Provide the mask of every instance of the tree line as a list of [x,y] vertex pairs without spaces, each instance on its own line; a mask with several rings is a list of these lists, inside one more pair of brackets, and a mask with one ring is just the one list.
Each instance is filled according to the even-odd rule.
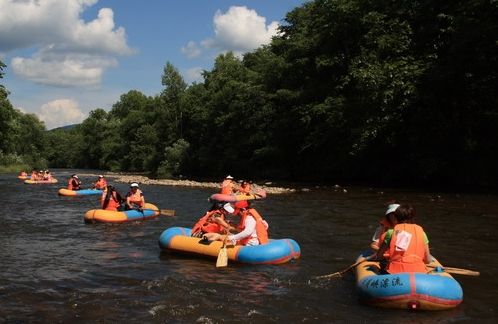
[[95,168],[116,171],[134,171],[147,172],[156,177],[179,177],[205,178],[220,177],[228,172],[244,178],[298,181],[339,181],[387,184],[496,187],[498,183],[498,127],[498,105],[496,93],[498,86],[498,1],[482,0],[400,1],[370,0],[316,0],[307,2],[287,13],[278,34],[270,43],[240,57],[230,52],[217,56],[212,69],[203,72],[203,81],[187,85],[175,66],[167,62],[162,73],[162,92],[150,97],[134,89],[122,95],[109,112],[97,107],[81,124],[68,130],[58,129],[47,132],[35,116],[14,110],[8,101],[6,88],[1,88],[0,157],[12,156],[28,163],[45,163],[53,167]]

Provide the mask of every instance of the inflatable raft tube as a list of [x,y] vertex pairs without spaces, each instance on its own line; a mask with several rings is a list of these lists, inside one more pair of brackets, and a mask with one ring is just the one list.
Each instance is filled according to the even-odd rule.
[[90,210],[85,213],[84,219],[86,223],[93,223],[97,222],[106,223],[120,223],[134,221],[138,221],[150,219],[158,217],[160,213],[159,209],[154,205],[147,202],[143,211],[134,210],[122,211],[111,211],[107,210],[99,209]]
[[65,188],[61,188],[60,190],[59,188],[58,194],[62,196],[74,196],[93,195],[102,195],[103,191],[98,189],[88,189],[74,190],[70,190]]
[[[227,246],[227,251],[228,259],[235,262],[254,264],[281,264],[300,257],[300,248],[296,241],[289,239],[271,239],[269,243],[263,245],[253,246]],[[168,251],[206,256],[216,259],[222,246],[222,241],[204,242],[201,238],[190,237],[191,229],[182,227],[172,227],[165,230],[159,237],[159,246],[164,251]]]
[[[386,308],[390,308],[420,310],[443,310],[454,308],[462,302],[463,298],[463,292],[459,283],[448,273],[444,271],[440,263],[436,261],[431,264],[437,267],[433,270],[428,270],[428,273],[403,273],[383,275],[379,275],[379,262],[373,261],[366,261],[359,264],[356,269],[356,283],[361,302],[371,305]],[[357,261],[361,261],[364,256],[360,256]]]
[[28,179],[23,182],[26,184],[54,184],[58,182],[58,180],[54,178],[50,179],[52,180],[34,180]]
[[214,194],[210,196],[210,200],[212,201],[223,202],[227,202],[234,203],[239,201],[248,200],[255,200],[262,199],[266,198],[266,192],[263,190],[258,190],[257,192],[249,194],[238,194],[234,195],[224,194]]

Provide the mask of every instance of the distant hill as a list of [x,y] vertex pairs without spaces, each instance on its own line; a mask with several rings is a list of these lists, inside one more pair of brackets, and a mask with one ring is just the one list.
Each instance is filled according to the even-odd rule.
[[72,124],[70,125],[63,126],[56,128],[52,129],[49,131],[60,130],[66,130],[64,131],[70,130],[79,125],[80,124]]

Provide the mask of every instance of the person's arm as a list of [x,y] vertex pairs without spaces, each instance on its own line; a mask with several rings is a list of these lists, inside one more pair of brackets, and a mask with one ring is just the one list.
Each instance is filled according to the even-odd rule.
[[228,236],[228,240],[230,240],[233,242],[235,242],[245,238],[249,236],[255,231],[256,225],[256,221],[252,216],[248,215],[246,218],[245,222],[245,226],[244,230],[236,234],[235,235],[231,234]]

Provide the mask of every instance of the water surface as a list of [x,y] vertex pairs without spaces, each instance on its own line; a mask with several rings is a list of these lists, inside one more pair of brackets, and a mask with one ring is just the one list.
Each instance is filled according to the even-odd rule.
[[[160,252],[158,245],[159,235],[169,226],[191,226],[209,207],[207,199],[214,191],[207,189],[147,185],[141,186],[147,200],[163,209],[174,209],[177,216],[124,224],[84,224],[84,212],[98,207],[98,197],[58,197],[57,192],[74,170],[54,170],[61,183],[52,185],[25,185],[14,175],[0,175],[0,194],[3,198],[3,210],[0,216],[0,322],[174,322],[216,323],[221,322],[314,322],[353,323],[381,322],[443,323],[496,322],[498,299],[497,259],[498,197],[494,195],[451,194],[379,188],[351,187],[346,190],[331,188],[313,188],[309,191],[291,194],[272,195],[254,205],[270,224],[270,236],[274,238],[293,238],[301,245],[302,259],[282,265],[243,265],[230,263],[227,269],[215,269],[215,260]],[[318,281],[312,277],[341,270],[353,263],[357,255],[367,247],[378,217],[383,214],[383,203],[392,197],[416,206],[419,222],[429,235],[432,252],[444,265],[481,271],[481,277],[456,276],[464,291],[464,302],[453,310],[437,312],[413,312],[398,310],[387,310],[365,306],[358,301],[353,277]],[[114,183],[121,193],[126,193],[127,184]],[[95,179],[89,177],[81,177],[85,186]]]

